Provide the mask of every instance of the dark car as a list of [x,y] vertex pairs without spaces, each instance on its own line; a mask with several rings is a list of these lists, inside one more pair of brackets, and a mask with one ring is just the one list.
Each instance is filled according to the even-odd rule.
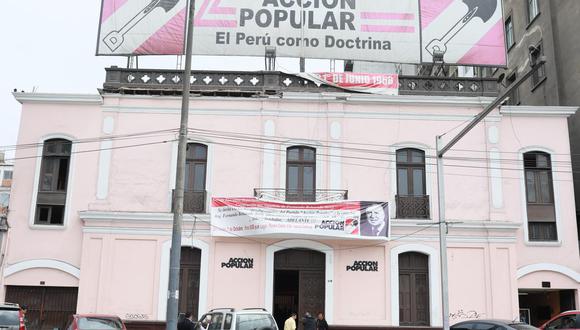
[[118,316],[110,315],[88,314],[75,314],[70,317],[65,330],[127,330],[122,320]]
[[525,323],[503,320],[471,320],[467,321],[460,322],[451,326],[450,328],[456,330],[537,330],[538,328],[532,326]]
[[573,311],[569,311],[563,312],[555,316],[540,327],[540,329],[544,330],[563,329],[580,329],[580,310]]
[[0,329],[21,330],[25,330],[24,316],[19,306],[20,305],[9,303],[0,303]]

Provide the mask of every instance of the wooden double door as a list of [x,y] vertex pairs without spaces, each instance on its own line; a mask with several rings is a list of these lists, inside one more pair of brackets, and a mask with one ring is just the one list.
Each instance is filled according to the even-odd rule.
[[399,320],[401,326],[430,326],[429,286],[428,256],[420,253],[411,252],[399,254]]
[[26,325],[26,330],[52,330],[56,328],[64,329],[70,315],[75,314],[77,304],[78,288],[74,287],[56,287],[34,286],[6,286],[6,296],[5,301],[27,306]]
[[182,247],[181,253],[180,266],[179,301],[178,299],[178,312],[181,313],[191,312],[194,317],[197,318],[199,306],[200,269],[201,259],[201,250],[190,247]]
[[307,311],[315,317],[318,312],[324,312],[325,302],[325,254],[316,251],[304,249],[287,249],[275,253],[274,262],[274,299],[273,303],[274,315],[279,328],[283,330],[283,322],[294,312],[298,313],[297,327],[301,329],[300,319]]

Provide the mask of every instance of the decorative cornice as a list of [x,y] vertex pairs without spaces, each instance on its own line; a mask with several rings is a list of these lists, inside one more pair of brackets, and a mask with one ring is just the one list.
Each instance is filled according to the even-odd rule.
[[568,117],[575,114],[579,107],[561,106],[500,106],[500,114],[504,115],[521,116],[530,116],[553,117]]
[[483,108],[493,101],[494,97],[470,96],[439,96],[417,95],[399,95],[395,96],[367,94],[333,93],[310,93],[284,92],[281,97],[270,97],[270,99],[280,99],[298,101],[342,102],[348,104],[374,104],[397,105],[404,105],[415,106],[420,105],[437,106],[470,107],[476,106]]
[[[173,213],[161,213],[139,212],[122,212],[100,211],[80,211],[79,213],[80,219],[86,223],[89,222],[108,222],[113,221],[120,222],[147,223],[152,224],[156,223],[169,224],[173,221]],[[183,222],[204,222],[209,223],[209,214],[183,214]]]
[[30,93],[14,92],[13,95],[18,102],[22,104],[27,103],[60,104],[76,104],[95,105],[99,105],[103,104],[103,100],[101,96],[97,94],[77,94],[55,93]]
[[[450,229],[474,230],[495,231],[517,231],[523,225],[520,223],[493,221],[466,221],[454,223],[451,219]],[[391,226],[394,228],[419,228],[431,225],[436,229],[437,222],[420,220],[407,219],[409,220],[392,220]]]

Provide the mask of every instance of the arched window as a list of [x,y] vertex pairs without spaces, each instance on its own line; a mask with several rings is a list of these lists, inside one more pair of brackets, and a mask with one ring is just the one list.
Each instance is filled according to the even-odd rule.
[[429,198],[426,194],[425,155],[424,151],[418,149],[406,148],[397,150],[396,154],[397,176],[397,194],[396,198],[397,208],[397,218],[401,219],[406,218],[420,219],[423,218],[429,218]]
[[399,272],[399,321],[401,326],[430,326],[429,285],[429,275],[428,256],[417,252],[408,252],[400,254],[398,258]]
[[41,167],[36,208],[35,220],[35,224],[48,225],[62,225],[64,221],[65,208],[70,161],[71,149],[72,142],[64,139],[51,139],[44,142]]
[[188,143],[187,148],[186,159],[185,178],[184,213],[204,213],[205,211],[206,192],[207,158],[207,153],[208,149],[206,145],[195,143]]
[[300,201],[307,202],[316,200],[315,191],[316,193],[316,149],[304,146],[296,146],[287,148],[286,177],[286,200],[291,201]]
[[528,236],[530,241],[553,241],[557,240],[557,233],[555,213],[551,161],[550,155],[544,152],[534,151],[524,153],[524,160],[528,226]]

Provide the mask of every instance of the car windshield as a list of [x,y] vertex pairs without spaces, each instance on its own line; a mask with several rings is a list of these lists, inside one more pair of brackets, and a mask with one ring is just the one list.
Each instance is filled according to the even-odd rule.
[[236,330],[258,330],[263,328],[267,328],[276,329],[275,321],[267,314],[238,314],[236,321]]
[[19,326],[20,322],[19,317],[19,310],[17,309],[0,309],[0,326],[9,326],[14,325]]
[[108,330],[123,329],[122,325],[119,319],[98,317],[84,317],[78,319],[78,330],[95,330],[97,329],[102,330]]
[[537,330],[538,328],[532,326],[524,323],[518,323],[516,324],[509,324],[509,326],[515,329],[520,330]]

